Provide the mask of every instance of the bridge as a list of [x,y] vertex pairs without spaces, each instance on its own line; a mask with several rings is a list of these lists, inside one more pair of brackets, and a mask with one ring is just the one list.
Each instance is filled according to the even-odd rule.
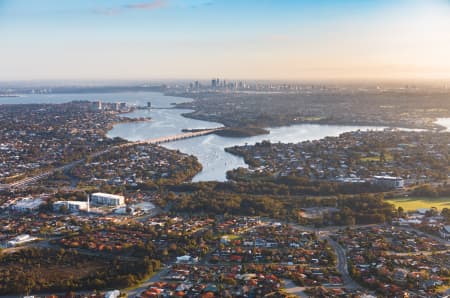
[[200,136],[211,134],[215,132],[224,129],[222,128],[215,128],[213,129],[208,129],[184,133],[170,136],[166,136],[147,140],[142,141],[138,141],[130,144],[127,144],[128,146],[138,144],[159,144],[171,142]]
[[[157,138],[141,141],[131,142],[111,147],[111,148],[101,151],[89,155],[90,158],[94,158],[100,156],[109,152],[115,149],[120,148],[130,147],[134,145],[141,144],[159,144],[197,137],[210,134],[223,129],[222,126],[221,128],[205,129],[197,130],[190,132],[183,133],[170,136],[165,136]],[[60,167],[43,172],[34,176],[28,177],[24,179],[8,184],[0,184],[0,190],[15,189],[25,187],[28,185],[48,177],[57,172],[68,170],[72,168],[76,165],[81,163],[85,161],[85,159],[81,159],[70,163]]]

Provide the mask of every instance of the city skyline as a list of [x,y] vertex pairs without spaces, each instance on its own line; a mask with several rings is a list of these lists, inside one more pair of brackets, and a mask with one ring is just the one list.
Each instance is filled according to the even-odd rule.
[[341,1],[324,0],[278,1],[192,0],[90,1],[61,2],[52,0],[34,1],[16,1],[2,0],[0,4],[0,36],[6,45],[0,49],[1,80],[61,80],[106,79],[128,80],[149,79],[208,79],[215,76],[240,79],[299,80],[358,79],[362,80],[379,79],[450,79],[450,61],[447,54],[450,50],[450,2],[442,0],[412,0],[390,1],[385,0]]

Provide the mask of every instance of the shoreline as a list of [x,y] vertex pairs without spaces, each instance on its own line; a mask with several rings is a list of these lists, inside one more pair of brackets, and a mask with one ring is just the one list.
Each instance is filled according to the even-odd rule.
[[[245,126],[257,127],[266,129],[296,125],[301,124],[338,125],[361,126],[378,126],[394,128],[417,129],[442,131],[448,128],[436,122],[440,119],[450,118],[449,114],[447,118],[444,115],[427,118],[410,118],[400,121],[381,119],[374,121],[367,121],[363,119],[356,120],[354,119],[344,119],[322,118],[315,120],[308,120],[308,117],[297,116],[292,119],[274,120],[269,118],[255,123],[255,121],[237,121],[233,119],[229,119],[206,112],[202,107],[202,101],[206,99],[199,97],[194,94],[180,93],[182,94],[164,93],[165,96],[174,96],[191,99],[192,101],[185,102],[177,104],[175,108],[192,110],[192,112],[182,114],[183,117],[198,120],[222,123],[226,127],[247,127]],[[423,123],[417,125],[418,121]],[[239,119],[245,119],[244,116]],[[278,114],[272,116],[278,116]]]
[[[447,130],[446,126],[436,123],[438,120],[443,118],[436,118],[434,122],[428,124],[430,125],[424,126],[416,125],[402,122],[388,123],[384,122],[362,121],[347,121],[331,120],[327,119],[315,121],[307,120],[303,121],[283,122],[273,125],[263,125],[265,126],[249,125],[249,126],[258,128],[268,130],[275,128],[288,127],[305,124],[331,126],[339,125],[342,126],[356,126],[385,127],[389,129],[401,129],[422,130],[435,131],[439,132]],[[232,125],[223,119],[212,118],[205,116],[199,115],[195,115],[196,111],[189,113],[183,113],[182,116],[190,119],[211,122],[215,122],[223,124],[225,128],[229,128],[240,127],[236,124]]]

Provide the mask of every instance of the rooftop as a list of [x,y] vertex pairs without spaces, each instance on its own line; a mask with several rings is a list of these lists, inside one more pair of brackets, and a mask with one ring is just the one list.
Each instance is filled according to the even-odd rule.
[[104,193],[97,192],[99,193],[93,193],[92,196],[96,196],[109,198],[114,199],[120,199],[124,197],[120,195],[116,195]]

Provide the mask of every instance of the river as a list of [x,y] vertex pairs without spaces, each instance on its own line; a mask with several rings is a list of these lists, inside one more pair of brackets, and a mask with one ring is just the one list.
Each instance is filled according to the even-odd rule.
[[[108,133],[108,137],[121,137],[130,141],[144,140],[168,135],[179,134],[183,128],[210,128],[223,126],[219,123],[196,120],[183,117],[182,114],[190,110],[172,109],[172,104],[189,101],[189,99],[164,95],[160,93],[150,92],[125,92],[123,93],[99,93],[77,94],[42,94],[26,95],[16,98],[0,98],[0,103],[20,103],[24,104],[37,103],[62,103],[77,100],[101,100],[107,102],[126,102],[132,105],[145,105],[149,100],[155,109],[149,110],[137,110],[125,116],[130,117],[151,117],[152,121],[117,124]],[[225,181],[227,171],[240,167],[247,167],[242,158],[230,154],[224,151],[224,148],[236,145],[252,144],[266,140],[273,142],[282,142],[286,143],[320,139],[329,136],[337,136],[342,133],[356,130],[383,129],[380,127],[330,125],[300,124],[289,126],[269,128],[270,134],[243,138],[230,138],[214,135],[210,135],[163,144],[166,148],[179,150],[184,153],[191,154],[197,157],[203,166],[203,170],[194,177],[193,181]]]
[[[247,167],[243,159],[223,151],[225,148],[237,145],[253,144],[266,140],[273,142],[298,142],[306,140],[314,140],[323,138],[327,136],[337,136],[342,133],[355,130],[382,129],[381,127],[330,125],[301,124],[289,126],[269,128],[270,134],[243,138],[231,138],[214,135],[209,135],[162,144],[165,148],[173,149],[196,156],[203,166],[203,170],[193,178],[193,182],[206,181],[225,181],[227,171],[240,167]],[[121,137],[131,141],[136,141],[177,134],[184,128],[194,129],[199,128],[211,128],[223,126],[222,124],[183,117],[182,114],[190,110],[170,109],[154,109],[152,110],[137,110],[126,115],[130,117],[151,117],[153,121],[145,122],[117,124],[108,134],[109,137]],[[166,97],[161,94],[153,93],[148,95],[153,107],[168,107],[167,102],[176,103],[190,101],[186,98]]]

